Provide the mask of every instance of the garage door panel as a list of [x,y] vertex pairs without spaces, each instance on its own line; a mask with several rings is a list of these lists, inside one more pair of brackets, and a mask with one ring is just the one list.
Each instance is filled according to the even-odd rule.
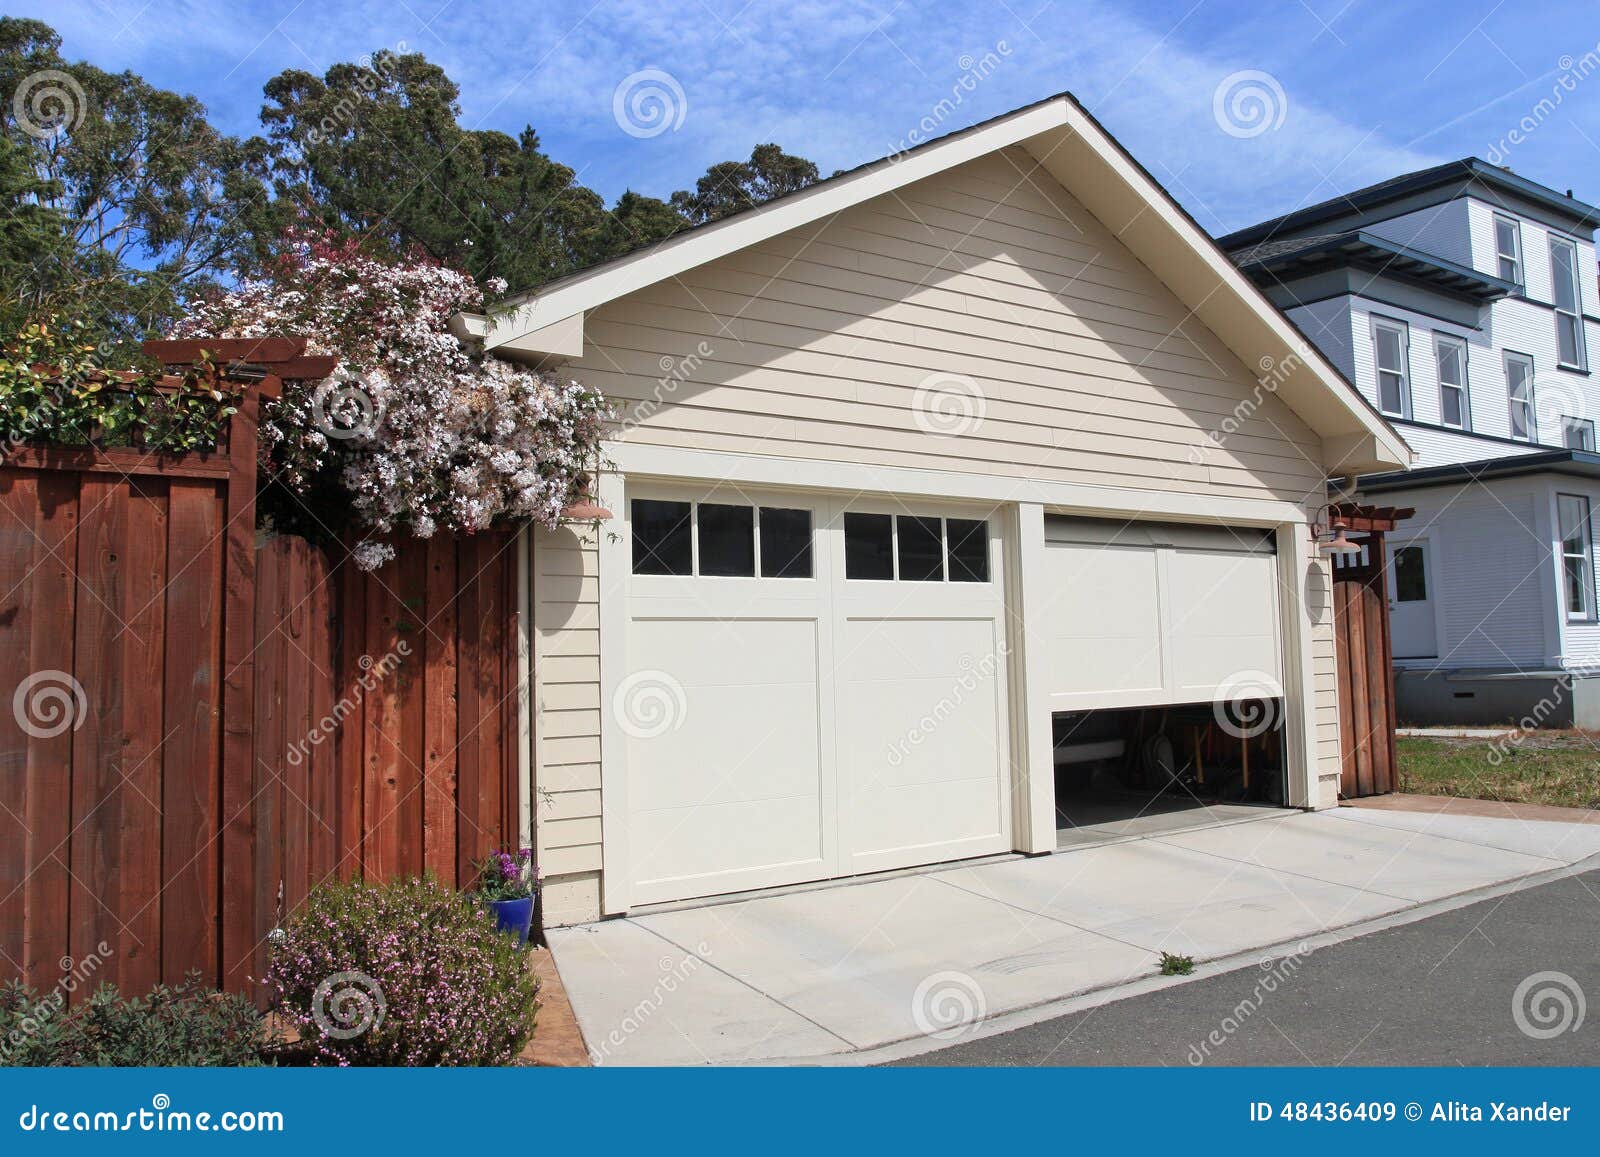
[[1169,558],[1170,590],[1171,649],[1175,686],[1180,697],[1211,693],[1242,679],[1261,693],[1278,693],[1281,661],[1276,610],[1276,558],[1270,555],[1174,551]]
[[997,659],[997,622],[934,619],[882,620],[850,619],[842,625],[838,748],[841,773],[841,844],[857,872],[978,853],[965,846],[976,840],[989,839],[997,851],[1007,847],[1005,781],[998,771],[1004,761],[1001,669]]
[[1077,697],[1162,693],[1163,640],[1159,620],[1150,610],[1159,606],[1157,558],[1153,551],[1081,544],[1062,544],[1049,547],[1046,554],[1051,600],[1048,608],[1052,694],[1070,703]]
[[1277,612],[1277,560],[1261,532],[1060,518],[1047,524],[1046,568],[1051,596],[1046,610],[1052,706],[1057,710],[1206,701],[1242,682],[1258,694],[1281,694],[1281,632]]
[[819,624],[814,620],[637,618],[631,625],[629,658],[634,674],[622,681],[613,706],[627,738],[632,842],[637,847],[634,875],[647,897],[666,899],[810,878],[829,855],[821,816],[829,805],[824,783],[819,694]]
[[[636,814],[631,838],[637,902],[649,902],[806,880],[826,873],[826,861],[819,837],[821,814],[814,797],[753,800],[714,808],[683,808]],[[811,822],[803,827],[794,823],[796,811],[809,809]]]

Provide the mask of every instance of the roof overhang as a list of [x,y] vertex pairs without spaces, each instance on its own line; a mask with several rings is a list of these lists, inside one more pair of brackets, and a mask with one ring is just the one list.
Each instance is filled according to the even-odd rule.
[[1359,477],[1356,488],[1363,494],[1368,494],[1487,481],[1545,473],[1600,479],[1600,454],[1572,449],[1556,449],[1544,452],[1463,463],[1456,463],[1410,471],[1387,472]]
[[1520,291],[1516,284],[1363,231],[1358,231],[1309,243],[1304,247],[1256,259],[1241,253],[1238,267],[1254,279],[1268,278],[1279,283],[1315,274],[1330,268],[1349,266],[1398,278],[1483,305]]
[[1324,461],[1329,473],[1362,473],[1408,467],[1413,455],[1404,440],[1230,260],[1203,229],[1167,193],[1073,98],[1064,94],[939,139],[782,198],[554,282],[483,318],[458,318],[457,332],[482,342],[482,348],[523,360],[546,360],[560,353],[539,335],[560,335],[565,348],[581,347],[582,315],[598,306],[771,238],[1000,150],[1020,146],[1090,211],[1169,287],[1181,303],[1323,439]]

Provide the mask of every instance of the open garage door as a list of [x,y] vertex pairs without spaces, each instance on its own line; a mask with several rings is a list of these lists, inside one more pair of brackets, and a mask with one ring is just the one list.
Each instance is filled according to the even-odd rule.
[[1272,535],[1264,531],[1062,517],[1045,521],[1052,711],[1209,702],[1245,694],[1254,699],[1281,696],[1282,645],[1278,599],[1277,563]]
[[821,494],[698,491],[665,485],[630,487],[625,531],[630,541],[625,671],[612,696],[625,747],[629,903],[636,905],[794,883],[1005,851],[1011,848],[1003,580],[998,521],[980,513],[894,501],[840,501]]

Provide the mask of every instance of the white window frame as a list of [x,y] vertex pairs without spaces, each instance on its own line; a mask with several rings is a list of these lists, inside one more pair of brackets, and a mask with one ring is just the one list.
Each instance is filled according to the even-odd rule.
[[[1590,502],[1586,496],[1561,493],[1556,493],[1556,515],[1558,540],[1560,597],[1567,622],[1595,622],[1595,580]],[[1576,513],[1581,525],[1582,548],[1576,552],[1568,550],[1565,528],[1568,524],[1563,515],[1563,505],[1569,502],[1579,504]],[[1567,578],[1568,563],[1577,559],[1582,567],[1582,588],[1583,606],[1575,609],[1570,605]]]
[[[1583,315],[1582,280],[1580,273],[1580,252],[1576,243],[1568,238],[1551,233],[1549,240],[1551,267],[1551,304],[1555,314],[1557,363],[1563,368],[1587,370],[1587,357]],[[1560,307],[1556,290],[1557,268],[1565,269],[1570,277],[1573,297],[1573,310]],[[1569,320],[1573,330],[1576,355],[1576,361],[1570,363],[1561,359],[1561,331],[1563,320]]]
[[[1493,215],[1493,237],[1497,275],[1520,286],[1524,285],[1521,232],[1520,221],[1515,218],[1498,213]],[[1512,244],[1512,253],[1505,253],[1500,246],[1500,225],[1509,225]],[[1501,262],[1511,262],[1514,274],[1507,279],[1501,269]]]
[[[1466,431],[1472,430],[1468,362],[1468,343],[1457,335],[1436,331],[1434,337],[1435,366],[1439,389],[1439,420],[1441,426]],[[1443,376],[1444,352],[1448,348],[1457,352],[1460,378],[1459,383],[1447,383]],[[1445,397],[1447,390],[1456,390],[1460,395],[1460,423],[1451,423],[1446,417]]]
[[[1504,354],[1504,367],[1508,405],[1509,438],[1520,441],[1537,442],[1539,433],[1536,427],[1534,387],[1535,362],[1531,356],[1508,350]],[[1512,391],[1511,367],[1513,363],[1526,366],[1526,374],[1524,381],[1526,388],[1526,396],[1519,399]],[[1516,432],[1516,414],[1522,410],[1525,435],[1519,436]]]
[[[1410,420],[1412,411],[1411,400],[1411,382],[1409,358],[1409,327],[1407,323],[1389,318],[1375,315],[1371,319],[1371,337],[1373,345],[1373,361],[1376,403],[1379,411],[1387,416]],[[1382,368],[1379,335],[1382,330],[1394,331],[1398,338],[1400,365],[1398,371]],[[1383,402],[1383,375],[1399,373],[1400,408],[1396,410],[1385,409]]]
[[[1595,426],[1592,420],[1568,416],[1562,416],[1562,444],[1568,448],[1594,452],[1596,448],[1595,437]],[[1575,432],[1578,436],[1578,442],[1574,442],[1572,437]]]

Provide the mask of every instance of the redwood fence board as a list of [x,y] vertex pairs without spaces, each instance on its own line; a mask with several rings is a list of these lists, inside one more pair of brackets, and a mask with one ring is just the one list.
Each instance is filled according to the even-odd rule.
[[431,872],[450,885],[467,883],[472,860],[518,839],[516,555],[512,531],[395,542],[399,557],[374,575],[357,571],[341,547],[328,551],[291,536],[259,539],[254,524],[256,397],[248,394],[229,426],[225,453],[131,460],[129,452],[30,451],[0,462],[0,696],[8,704],[32,677],[55,672],[69,710],[75,683],[84,709],[60,732],[24,728],[16,711],[0,711],[0,974],[48,991],[62,979],[65,958],[103,957],[93,975],[136,992],[198,972],[205,981],[259,997],[269,932],[321,882],[363,874],[378,879]]

